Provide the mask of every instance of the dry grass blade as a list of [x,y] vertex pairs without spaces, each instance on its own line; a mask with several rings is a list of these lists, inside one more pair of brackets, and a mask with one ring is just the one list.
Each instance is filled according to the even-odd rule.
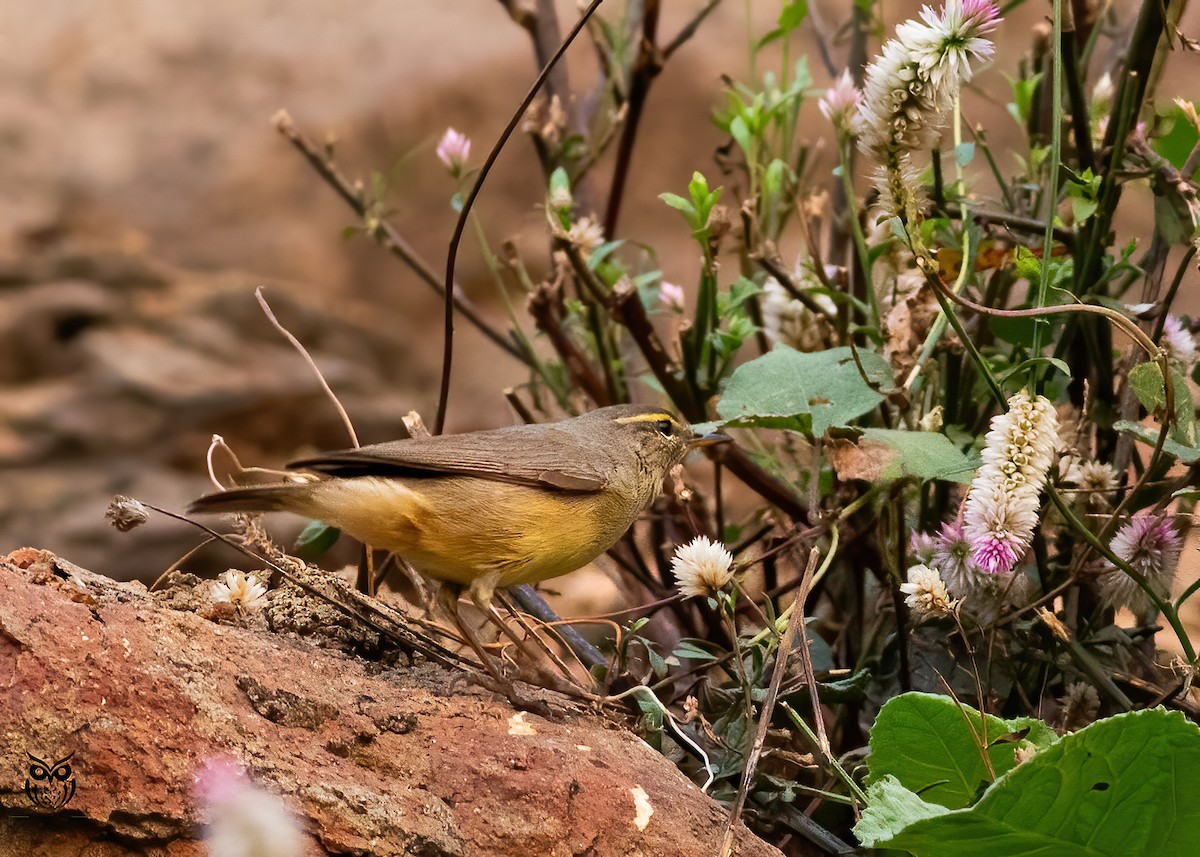
[[[762,704],[754,740],[745,762],[737,796],[729,817],[720,853],[721,857],[729,857],[732,853],[734,834],[761,758],[772,716],[786,670],[788,658],[796,644],[797,633],[804,625],[804,604],[809,592],[820,552],[814,547],[810,552],[802,584],[795,597],[787,627],[778,648],[767,694]],[[815,708],[818,732],[823,750],[828,756],[829,743],[820,716],[815,680],[812,676],[812,667],[806,635],[799,646],[804,673]]]

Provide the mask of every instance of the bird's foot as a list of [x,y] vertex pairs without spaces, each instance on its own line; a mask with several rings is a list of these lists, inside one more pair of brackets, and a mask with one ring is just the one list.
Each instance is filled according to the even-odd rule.
[[513,707],[518,710],[530,712],[549,719],[554,717],[553,711],[545,701],[537,698],[524,696],[517,691],[515,683],[506,677],[497,678],[495,676],[477,673],[470,673],[463,675],[465,680],[505,697]]

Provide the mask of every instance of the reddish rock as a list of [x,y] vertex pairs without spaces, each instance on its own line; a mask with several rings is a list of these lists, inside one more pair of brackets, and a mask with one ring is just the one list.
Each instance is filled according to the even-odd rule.
[[[593,714],[561,708],[556,721],[514,712],[504,703],[454,681],[453,675],[433,666],[386,667],[314,645],[297,636],[212,622],[191,611],[176,609],[138,583],[119,583],[80,569],[48,552],[24,548],[0,560],[0,770],[0,854],[202,855],[202,813],[192,792],[194,774],[205,759],[227,755],[241,761],[255,782],[280,796],[303,823],[310,853],[390,855],[703,855],[716,852],[727,814],[648,745]],[[36,809],[24,792],[28,752],[51,763],[70,754],[77,791],[63,810]],[[743,830],[738,855],[779,854]]]

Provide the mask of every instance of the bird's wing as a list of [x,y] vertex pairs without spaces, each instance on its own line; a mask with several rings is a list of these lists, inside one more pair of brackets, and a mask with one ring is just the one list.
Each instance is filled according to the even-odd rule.
[[540,432],[530,434],[523,425],[507,429],[395,441],[346,450],[329,452],[290,463],[289,467],[306,469],[332,476],[390,476],[427,477],[456,474],[570,492],[587,493],[603,490],[609,482],[602,465],[611,460],[606,451],[570,432],[542,426]]

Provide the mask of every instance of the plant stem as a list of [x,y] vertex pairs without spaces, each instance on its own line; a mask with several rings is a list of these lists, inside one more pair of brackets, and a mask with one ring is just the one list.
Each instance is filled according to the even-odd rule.
[[[1059,170],[1062,154],[1062,131],[1063,109],[1062,101],[1063,69],[1062,41],[1063,37],[1063,17],[1062,0],[1053,0],[1052,109],[1048,188],[1045,195],[1047,209],[1040,274],[1033,302],[1034,308],[1043,308],[1047,302],[1054,236],[1053,224],[1057,207]],[[1031,357],[1039,357],[1042,349],[1043,323],[1037,322],[1034,327],[1031,349]],[[1042,376],[1041,364],[1035,364],[1031,371],[1029,388],[1035,393],[1040,392]]]

